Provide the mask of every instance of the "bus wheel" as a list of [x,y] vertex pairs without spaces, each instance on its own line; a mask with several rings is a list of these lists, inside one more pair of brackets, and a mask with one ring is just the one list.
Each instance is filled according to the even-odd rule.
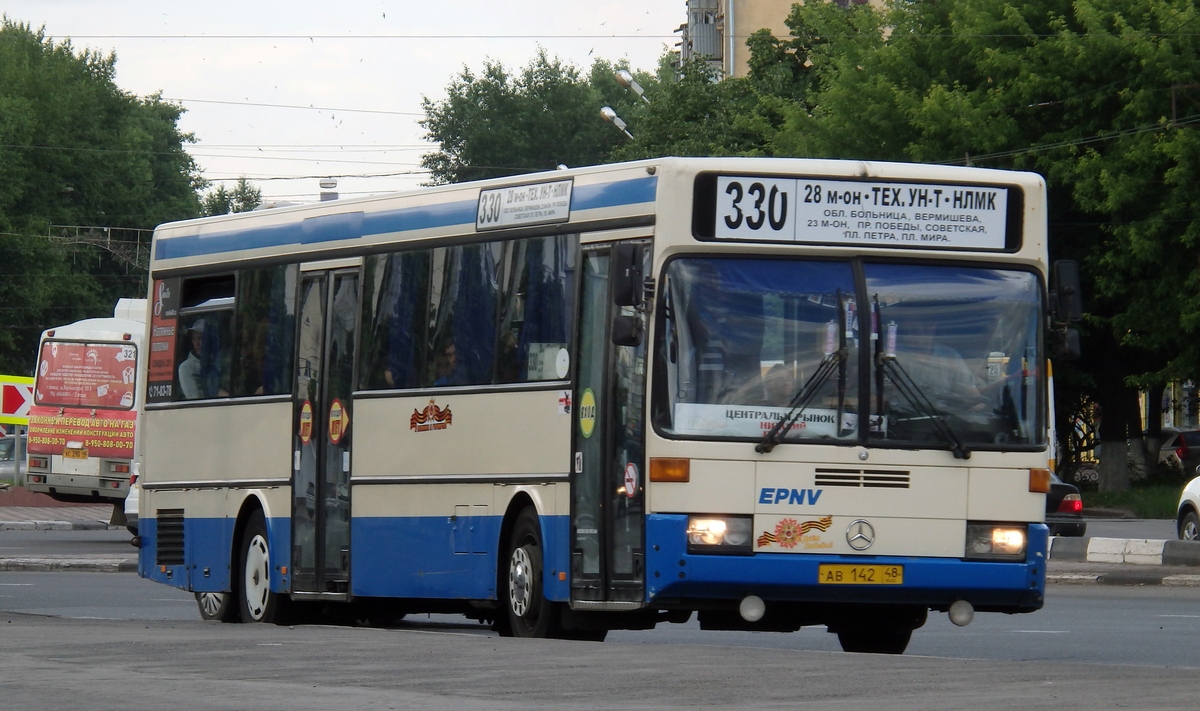
[[857,610],[851,619],[845,620],[837,626],[836,631],[843,650],[847,652],[885,654],[903,654],[911,638],[912,631],[923,626],[926,621],[928,610],[922,607],[891,606],[876,610]]
[[239,600],[242,620],[249,622],[274,622],[280,605],[279,596],[270,589],[270,579],[271,561],[266,524],[264,514],[259,509],[250,516],[243,534],[240,564],[239,568],[242,572],[241,584],[237,587],[240,591]]
[[238,608],[235,602],[235,596],[229,593],[211,592],[197,592],[195,595],[202,620],[216,620],[222,622],[238,622]]
[[500,630],[516,637],[549,637],[556,626],[556,610],[554,605],[544,598],[542,586],[543,570],[541,534],[537,516],[533,509],[527,508],[520,513],[514,526],[508,548],[508,565],[506,581],[503,588],[502,601],[508,625],[500,625]]
[[849,629],[837,632],[842,649],[846,652],[888,654],[903,654],[911,638],[912,630],[903,631],[888,629],[869,630],[865,629]]

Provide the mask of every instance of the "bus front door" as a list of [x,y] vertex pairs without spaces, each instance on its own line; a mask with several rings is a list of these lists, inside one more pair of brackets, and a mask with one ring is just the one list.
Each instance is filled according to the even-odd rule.
[[355,357],[358,290],[358,272],[305,272],[301,282],[294,410],[292,494],[292,592],[344,593],[349,589],[350,499],[349,493],[353,378]]
[[616,250],[604,245],[583,252],[573,435],[571,534],[571,602],[578,609],[627,609],[637,607],[644,601],[644,429],[645,339],[637,346],[613,345],[611,336],[615,316],[635,316],[645,325],[645,314],[638,309],[613,305],[611,271]]

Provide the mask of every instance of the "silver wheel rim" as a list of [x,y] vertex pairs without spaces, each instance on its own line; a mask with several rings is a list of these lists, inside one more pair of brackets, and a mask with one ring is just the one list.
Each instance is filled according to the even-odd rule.
[[201,593],[199,600],[201,608],[206,616],[215,617],[219,614],[223,601],[223,593],[209,593]]
[[1198,530],[1196,522],[1192,521],[1188,521],[1184,524],[1183,537],[1184,540],[1197,540],[1198,536],[1200,536],[1200,530]]
[[243,588],[248,611],[252,619],[257,621],[263,619],[270,590],[269,575],[269,556],[267,544],[264,536],[256,535],[250,540],[247,550],[245,569],[245,578]]
[[511,610],[519,617],[524,617],[531,604],[531,563],[528,553],[524,547],[514,549],[510,562],[509,579],[509,593]]

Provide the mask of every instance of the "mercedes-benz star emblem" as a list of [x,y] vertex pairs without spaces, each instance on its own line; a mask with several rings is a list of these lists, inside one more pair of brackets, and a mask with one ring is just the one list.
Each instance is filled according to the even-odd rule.
[[857,519],[850,524],[846,531],[847,542],[853,550],[862,551],[867,549],[873,544],[875,537],[875,532],[872,525],[867,521],[863,519]]

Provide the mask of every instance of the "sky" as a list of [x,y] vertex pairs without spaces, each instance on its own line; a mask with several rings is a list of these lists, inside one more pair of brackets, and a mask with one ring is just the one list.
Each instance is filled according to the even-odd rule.
[[428,180],[418,162],[434,145],[423,140],[422,99],[439,100],[464,66],[477,74],[486,60],[498,61],[514,72],[527,65],[539,47],[586,72],[594,59],[625,60],[635,69],[654,70],[659,57],[677,41],[676,28],[686,21],[686,0],[436,0],[430,3],[407,0],[205,0],[5,0],[0,9],[9,19],[43,29],[49,38],[116,55],[116,84],[123,90],[143,97],[156,92],[186,108],[178,126],[197,140],[188,148],[206,179],[229,188],[243,175],[262,191],[264,201],[307,202],[319,199],[321,179],[336,178],[339,196],[352,197],[413,188]]

